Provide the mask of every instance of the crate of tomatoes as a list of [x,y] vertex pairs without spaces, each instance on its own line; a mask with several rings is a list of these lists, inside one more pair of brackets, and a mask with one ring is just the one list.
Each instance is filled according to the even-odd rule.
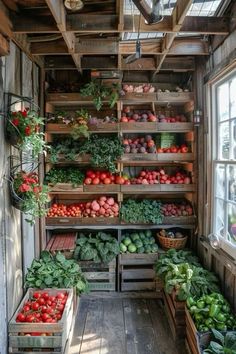
[[9,353],[20,353],[29,352],[39,353],[43,352],[63,354],[68,346],[73,327],[73,289],[46,289],[42,290],[34,289],[28,289],[28,290],[19,306],[9,323]]

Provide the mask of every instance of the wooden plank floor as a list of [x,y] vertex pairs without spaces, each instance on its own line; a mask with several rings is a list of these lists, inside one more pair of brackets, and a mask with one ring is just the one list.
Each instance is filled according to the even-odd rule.
[[82,296],[76,319],[73,338],[69,352],[69,354],[187,354],[183,343],[176,343],[172,340],[170,330],[164,312],[162,302],[158,299],[150,299],[152,298],[143,299],[111,297],[105,297],[103,298],[90,296]]

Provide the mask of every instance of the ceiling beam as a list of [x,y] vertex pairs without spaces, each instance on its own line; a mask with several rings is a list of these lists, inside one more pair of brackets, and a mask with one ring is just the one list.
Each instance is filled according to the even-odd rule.
[[68,47],[63,39],[59,39],[59,40],[44,42],[32,42],[31,45],[31,53],[34,55],[54,55],[52,54],[59,55],[69,55]]
[[192,4],[193,0],[177,0],[177,1],[173,10],[172,15],[172,27],[173,33],[166,33],[165,37],[162,44],[162,49],[163,55],[161,56],[155,72],[154,75],[159,71],[171,47],[177,34],[180,30],[183,23],[186,15],[189,9]]
[[[111,40],[99,39],[93,40],[77,40],[75,46],[73,54],[79,56],[88,55],[129,55],[135,52],[135,43],[124,43],[112,42]],[[209,55],[209,43],[200,39],[190,38],[186,39],[179,38],[175,38],[169,51],[170,55]],[[41,42],[31,42],[31,52],[35,55],[51,55],[55,52],[55,55],[69,55],[70,53],[63,39],[59,39],[55,41]],[[142,55],[158,55],[160,56],[167,53],[162,51],[162,44],[160,40],[148,42],[146,41],[141,41]]]
[[[66,32],[85,33],[115,33],[124,31],[125,32],[133,32],[133,23],[131,15],[125,15],[123,20],[122,15],[95,15],[73,14],[66,16]],[[230,23],[229,18],[221,17],[212,17],[190,16],[186,16],[179,32],[187,33],[212,34],[227,35],[230,31]],[[39,15],[29,16],[21,15],[21,16],[14,14],[12,18],[13,27],[13,31],[19,33],[55,33],[60,32],[54,21],[48,16]],[[141,21],[140,32],[155,32],[174,33],[178,32],[178,28],[174,29],[172,25],[172,16],[165,16],[162,22],[151,26],[145,24],[143,18]],[[135,32],[138,28],[138,16],[134,16],[134,22]]]
[[45,56],[44,61],[44,69],[47,70],[77,70],[77,69],[71,56],[67,55],[69,56],[62,55],[64,56]]
[[0,56],[5,56],[9,54],[10,53],[10,49],[9,40],[7,40],[1,33],[0,36]]
[[81,64],[80,55],[76,54],[75,51],[75,44],[76,38],[74,33],[70,33],[66,31],[66,11],[64,6],[64,2],[61,0],[45,0],[56,22],[58,28],[61,33],[64,40],[68,49],[69,54],[71,55],[76,66],[79,71],[81,71]]

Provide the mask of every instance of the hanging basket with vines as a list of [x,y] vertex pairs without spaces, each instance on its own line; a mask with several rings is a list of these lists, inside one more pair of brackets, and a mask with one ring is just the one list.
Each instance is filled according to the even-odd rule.
[[30,104],[33,109],[27,108],[23,108],[20,110],[12,110],[13,106],[17,104],[22,104],[22,108],[24,102],[30,103],[25,100],[18,100],[9,106],[7,114],[6,125],[6,138],[9,143],[14,146],[23,151],[31,150],[33,155],[36,156],[46,150],[46,144],[44,138],[44,133],[40,131],[44,125],[44,119],[38,115],[38,111],[37,106],[31,103]]
[[[48,191],[48,186],[41,184],[39,181],[38,173],[36,171],[39,165],[34,161],[28,160],[20,163],[11,167],[9,180],[9,184],[11,200],[12,205],[17,209],[23,212],[28,218],[24,219],[32,225],[34,224],[36,218],[45,216],[47,213],[47,207],[49,200]],[[11,162],[15,160],[15,158],[11,158]]]

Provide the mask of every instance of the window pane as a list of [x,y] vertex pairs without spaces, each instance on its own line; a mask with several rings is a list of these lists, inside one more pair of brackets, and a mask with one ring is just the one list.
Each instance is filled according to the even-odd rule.
[[222,198],[225,198],[225,166],[220,164],[219,163],[216,167],[215,172],[215,196]]
[[218,135],[219,133],[219,139],[218,154],[218,158],[221,159],[229,159],[229,145],[230,141],[229,132],[229,122],[225,122],[220,124],[219,124],[218,128],[219,130]]
[[236,166],[234,165],[229,165],[228,168],[227,178],[228,186],[228,200],[230,200],[236,202]]
[[217,198],[215,198],[215,217],[214,228],[214,232],[224,237],[224,224],[225,226],[224,219],[224,215],[225,205],[224,201],[221,200]]
[[236,119],[236,76],[232,81],[230,87],[230,96],[231,112],[230,117],[233,118],[235,117]]
[[219,87],[217,91],[218,91],[218,120],[220,121],[224,120],[229,119],[229,91],[228,82],[224,84],[223,84],[220,86]]
[[234,205],[230,203],[228,203],[228,232],[227,237],[229,241],[236,245],[236,205]]

